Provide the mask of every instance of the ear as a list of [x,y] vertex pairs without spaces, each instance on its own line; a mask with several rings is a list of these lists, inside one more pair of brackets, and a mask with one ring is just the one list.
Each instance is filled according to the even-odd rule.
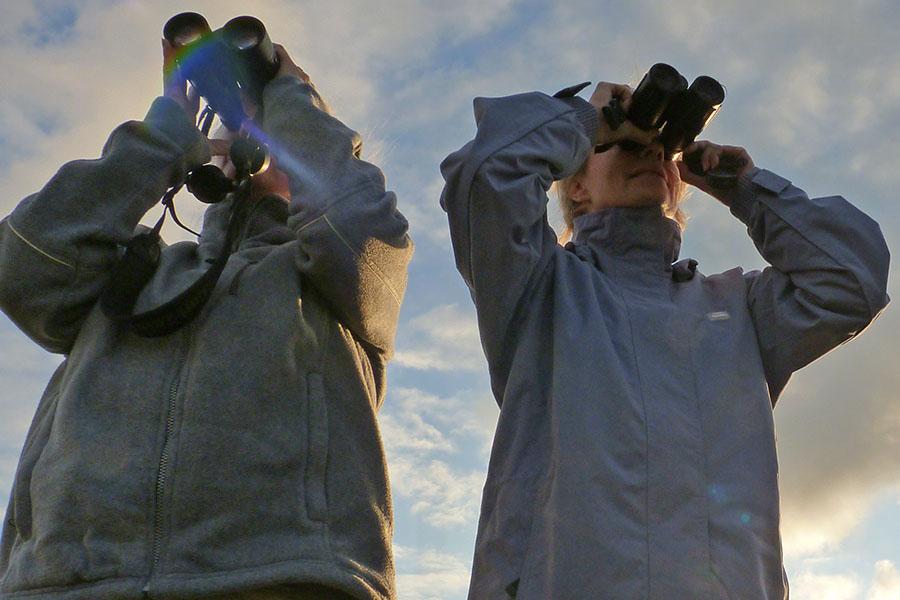
[[590,201],[590,195],[589,191],[583,182],[583,177],[576,175],[573,179],[568,190],[570,199],[576,204],[576,211],[585,203]]

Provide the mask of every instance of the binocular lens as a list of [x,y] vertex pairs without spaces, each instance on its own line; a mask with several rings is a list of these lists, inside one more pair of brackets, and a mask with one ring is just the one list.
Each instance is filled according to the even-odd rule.
[[710,107],[716,107],[724,101],[725,97],[725,91],[722,85],[710,76],[699,76],[694,80],[689,89]]
[[268,168],[270,163],[270,158],[266,147],[254,141],[247,138],[239,138],[232,143],[229,154],[230,158],[236,169],[239,178],[260,173]]
[[188,12],[184,12],[172,17],[164,26],[163,34],[165,38],[172,46],[177,48],[197,41],[211,32],[210,26],[204,17],[198,13]]
[[223,27],[223,35],[227,44],[233,48],[239,50],[248,50],[260,44],[267,36],[265,28],[261,21],[251,16],[245,16],[232,19]]

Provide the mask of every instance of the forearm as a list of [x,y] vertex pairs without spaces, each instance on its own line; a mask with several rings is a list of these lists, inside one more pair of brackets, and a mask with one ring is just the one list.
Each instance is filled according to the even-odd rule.
[[412,254],[412,244],[407,234],[408,224],[397,208],[395,195],[385,189],[385,180],[379,168],[357,157],[360,142],[357,134],[327,112],[317,93],[311,86],[289,77],[282,77],[270,83],[265,92],[265,129],[270,137],[279,166],[290,178],[292,200],[288,225],[297,232],[299,243],[297,261],[298,268],[327,300],[339,319],[360,338],[386,355],[391,355],[399,311],[407,281],[407,266]]
[[66,165],[38,192],[26,198],[0,226],[0,307],[30,335],[48,348],[61,352],[74,339],[80,320],[90,309],[104,284],[110,268],[118,258],[120,245],[126,243],[143,214],[156,203],[167,187],[181,181],[190,167],[208,160],[208,151],[204,140],[176,105],[170,100],[155,101],[144,122],[127,122],[112,133],[99,159],[74,161]]
[[878,224],[840,196],[810,198],[787,180],[765,170],[755,169],[743,178],[726,199],[731,212],[747,225],[749,234],[765,259],[776,268],[790,277],[793,283],[825,308],[855,313],[866,324],[883,309],[888,300],[886,291],[889,260],[889,251]]
[[747,225],[749,233],[761,254],[773,266],[746,274],[748,304],[754,323],[773,403],[777,398],[791,374],[862,331],[889,302],[886,291],[889,253],[877,224],[841,197],[809,198],[786,180],[766,171],[752,170],[725,199],[732,212]]

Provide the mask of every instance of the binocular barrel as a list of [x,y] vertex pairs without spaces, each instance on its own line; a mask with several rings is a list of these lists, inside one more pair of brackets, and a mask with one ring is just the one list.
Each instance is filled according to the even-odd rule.
[[219,30],[213,31],[204,17],[198,13],[186,12],[174,16],[164,25],[163,36],[176,50],[176,64],[183,74],[199,91],[229,130],[238,130],[246,116],[240,98],[240,91],[259,104],[264,86],[277,74],[279,63],[274,47],[262,22],[251,16],[235,17]]
[[235,57],[240,75],[241,88],[246,90],[251,96],[257,99],[261,98],[262,90],[266,83],[275,77],[279,68],[279,61],[272,42],[268,35],[262,22],[251,16],[241,16],[228,21],[222,29],[222,39]]
[[645,75],[633,93],[628,118],[640,128],[661,128],[661,140],[668,155],[677,153],[693,142],[709,121],[724,100],[725,94],[724,88],[713,78],[706,76],[697,77],[689,87],[687,81],[675,68],[663,63],[656,63]]
[[713,78],[706,76],[696,78],[687,90],[676,95],[670,105],[668,119],[661,133],[661,140],[669,155],[679,152],[692,143],[708,123],[724,100],[725,94],[724,88]]
[[647,129],[663,127],[664,122],[664,115],[667,107],[675,94],[688,88],[687,81],[675,68],[663,63],[657,63],[646,73],[633,93],[628,118],[640,128]]

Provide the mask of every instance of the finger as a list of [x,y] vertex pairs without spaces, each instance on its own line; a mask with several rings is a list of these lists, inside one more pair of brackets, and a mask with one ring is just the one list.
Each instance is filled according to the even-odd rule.
[[689,145],[683,150],[683,154],[686,155],[692,154],[695,152],[702,152],[710,142],[702,141],[695,141]]
[[702,191],[709,193],[710,189],[707,184],[704,176],[699,176],[692,171],[690,169],[682,160],[676,161],[679,174],[682,181]]
[[708,171],[713,168],[718,164],[718,156],[721,151],[720,147],[710,142],[706,142],[701,160],[704,170]]
[[629,86],[622,84],[612,84],[612,88],[611,91],[612,97],[618,98],[621,104],[626,113],[630,106],[632,98],[632,91]]
[[164,82],[168,82],[170,80],[177,70],[175,62],[175,50],[165,38],[161,38],[161,42],[163,53],[163,70]]

